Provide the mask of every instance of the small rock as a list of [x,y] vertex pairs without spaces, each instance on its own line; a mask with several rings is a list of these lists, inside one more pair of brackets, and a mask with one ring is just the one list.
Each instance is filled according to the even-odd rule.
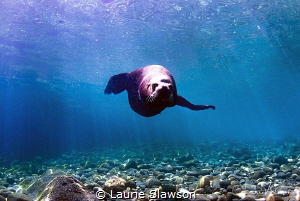
[[300,168],[296,168],[291,172],[295,174],[300,175]]
[[219,171],[213,171],[215,172],[211,173],[212,176],[216,176],[221,174],[221,172]]
[[176,186],[172,184],[163,184],[161,188],[162,192],[176,192]]
[[212,187],[214,191],[216,191],[220,189],[221,188],[220,185],[220,180],[218,179],[214,179],[212,182]]
[[283,198],[282,199],[279,195],[271,193],[272,194],[270,194],[266,197],[266,201],[284,201]]
[[184,156],[183,156],[178,159],[178,162],[181,163],[192,160],[195,158],[189,154],[188,154]]
[[7,178],[6,181],[8,183],[11,185],[15,183],[15,179],[11,178]]
[[110,169],[110,164],[106,162],[105,162],[101,164],[100,167],[101,168],[105,168]]
[[0,180],[0,186],[4,186],[5,188],[9,186],[9,185],[10,184],[5,181]]
[[290,171],[292,169],[290,165],[286,164],[284,164],[280,166],[280,170],[285,171]]
[[194,193],[197,194],[205,194],[206,193],[206,189],[204,188],[199,188],[195,190]]
[[143,182],[136,182],[136,186],[142,189],[145,189],[146,188],[146,184]]
[[137,165],[136,161],[132,160],[130,160],[127,164],[126,162],[125,169],[131,169],[129,168],[137,169]]
[[280,169],[280,165],[277,163],[270,163],[269,166],[274,169]]
[[199,177],[198,176],[202,174],[198,171],[192,170],[191,171],[187,171],[186,175],[191,176]]
[[211,201],[209,199],[201,195],[197,194],[196,195],[195,201]]
[[161,185],[161,181],[157,179],[153,178],[151,178],[147,180],[146,183],[146,187],[150,188],[156,186],[154,187],[159,187]]
[[240,185],[240,182],[238,181],[231,181],[231,185],[235,186]]
[[254,191],[258,190],[256,188],[256,185],[249,184],[245,184],[243,186],[242,184],[242,188],[245,190]]
[[242,201],[254,201],[256,200],[252,197],[246,197],[242,199],[240,200]]
[[219,196],[216,194],[211,194],[207,195],[207,198],[211,201],[217,201],[217,200]]
[[142,165],[138,165],[137,168],[140,169],[149,169],[153,166],[149,164],[140,164]]
[[97,167],[96,164],[93,163],[89,161],[86,161],[84,165],[84,166],[86,169],[89,168],[96,168]]
[[97,173],[100,174],[105,174],[109,172],[110,170],[107,168],[101,168],[101,167],[97,169]]
[[13,194],[9,194],[7,198],[8,201],[32,201],[32,199],[28,196],[24,194],[18,193],[11,193]]
[[280,186],[276,188],[276,191],[279,196],[284,196],[284,197],[290,194],[288,193],[293,190],[294,190],[294,188],[289,186]]
[[183,184],[184,183],[184,179],[182,177],[176,176],[174,178],[174,183],[177,184]]
[[228,174],[228,179],[233,180],[239,180],[241,177],[235,174],[230,174],[229,176]]
[[226,197],[222,195],[222,196],[219,197],[217,201],[227,201],[227,198]]
[[273,162],[279,164],[280,165],[289,163],[288,162],[288,160],[282,155],[277,155],[279,156],[274,156],[273,158]]
[[110,177],[105,183],[104,186],[104,190],[109,193],[112,191],[115,193],[116,192],[121,192],[125,190],[126,188],[126,182],[125,180],[121,178],[116,176],[114,176]]
[[266,173],[268,174],[272,174],[274,172],[272,168],[268,167],[264,167],[262,170]]
[[162,180],[165,178],[165,175],[161,174],[157,176],[157,179]]
[[191,184],[190,183],[188,190],[191,192],[196,190],[197,184],[193,184],[195,183]]
[[226,179],[225,180],[221,180],[220,183],[221,188],[227,189],[227,187],[231,184],[230,180]]
[[276,176],[276,178],[281,179],[286,179],[287,176],[286,175],[284,172],[278,172]]
[[263,182],[260,182],[256,185],[258,186],[262,189],[267,189],[269,187],[270,183],[268,182],[267,182],[261,181]]
[[198,179],[194,176],[184,175],[184,180],[187,182],[193,182]]
[[161,170],[163,172],[167,173],[171,173],[175,170],[174,169],[171,165],[166,165],[168,166],[164,166]]
[[237,195],[231,192],[228,192],[226,196],[228,201],[231,200],[235,199],[239,199],[239,200],[242,198]]
[[196,167],[197,165],[197,163],[196,162],[192,160],[193,161],[187,161],[182,164],[182,166],[187,167],[185,168]]
[[210,178],[208,176],[205,176],[201,177],[201,178],[198,183],[197,188],[204,188],[210,186]]
[[211,168],[207,168],[205,169],[201,169],[200,174],[203,175],[209,175],[213,170]]
[[252,179],[256,179],[263,178],[266,174],[263,170],[260,170],[256,171],[252,177]]

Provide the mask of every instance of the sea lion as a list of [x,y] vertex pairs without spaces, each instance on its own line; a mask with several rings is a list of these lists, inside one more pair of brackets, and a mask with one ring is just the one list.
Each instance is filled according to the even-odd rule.
[[191,103],[181,96],[177,94],[176,84],[174,78],[168,70],[162,66],[158,65],[149,65],[135,70],[131,72],[127,73],[123,73],[112,76],[109,80],[104,92],[106,94],[116,94],[120,93],[125,90],[127,90],[128,94],[129,103],[132,109],[137,113],[141,115],[146,117],[150,117],[158,114],[162,111],[167,107],[172,107],[176,105],[188,108],[192,110],[203,110],[211,108],[211,109],[215,110],[215,106],[211,105],[195,105]]

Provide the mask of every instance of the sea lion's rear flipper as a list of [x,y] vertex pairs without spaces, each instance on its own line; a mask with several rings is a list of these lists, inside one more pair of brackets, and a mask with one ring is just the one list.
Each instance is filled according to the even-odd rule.
[[112,94],[110,93],[116,94],[120,93],[126,89],[127,84],[128,80],[127,75],[129,73],[122,73],[120,74],[119,74],[112,76],[109,80],[104,92],[106,94]]
[[176,105],[183,106],[181,107],[186,107],[192,110],[203,110],[211,108],[211,109],[215,110],[215,106],[211,105],[195,105],[191,103],[187,100],[181,96],[179,95],[178,94],[177,99]]

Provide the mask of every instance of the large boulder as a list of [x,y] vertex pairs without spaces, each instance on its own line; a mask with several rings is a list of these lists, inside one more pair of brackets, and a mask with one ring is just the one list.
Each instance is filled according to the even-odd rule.
[[40,201],[46,201],[44,200],[51,201],[93,201],[97,200],[95,194],[91,192],[87,189],[76,179],[70,176],[64,175],[57,177],[50,182],[43,191],[37,200]]
[[69,176],[64,172],[60,170],[50,169],[39,177],[25,179],[21,184],[21,185],[26,191],[30,197],[34,200],[41,201],[91,201],[97,200],[95,194],[91,192],[79,181],[71,176]]
[[45,173],[38,177],[29,177],[21,182],[21,184],[20,184],[32,198],[36,199],[39,195],[45,188],[48,184],[50,182],[55,178],[62,175],[66,175],[66,173],[60,170],[54,169],[50,169],[45,172]]

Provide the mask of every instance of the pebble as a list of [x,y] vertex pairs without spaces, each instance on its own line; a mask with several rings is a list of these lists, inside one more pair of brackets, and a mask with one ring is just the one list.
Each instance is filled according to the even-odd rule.
[[106,181],[104,185],[104,189],[106,192],[110,192],[112,191],[117,192],[121,192],[125,190],[126,188],[126,181],[124,179],[117,176],[113,176],[111,177]]
[[252,179],[256,179],[263,178],[266,174],[267,173],[262,170],[257,170],[259,171],[256,171],[252,177]]
[[272,168],[268,167],[265,167],[261,170],[263,171],[267,174],[272,174],[274,172]]
[[137,165],[136,161],[132,160],[130,160],[130,162],[129,160],[127,164],[126,162],[125,169],[131,169],[129,168],[137,169]]
[[191,176],[199,177],[198,176],[202,174],[198,171],[193,170],[191,171],[187,171],[186,175]]
[[201,178],[198,183],[197,188],[204,188],[210,186],[210,178],[208,176],[205,176],[201,177]]
[[107,168],[103,168],[101,167],[97,169],[97,173],[100,174],[105,174],[109,172],[110,170]]
[[217,201],[217,200],[219,196],[216,194],[211,194],[207,195],[207,198],[211,201]]
[[281,179],[286,179],[287,175],[283,172],[278,172],[276,176],[276,178]]
[[291,172],[295,174],[296,174],[300,176],[300,168],[296,168]]
[[6,178],[6,182],[11,185],[15,183],[15,179],[11,178]]
[[250,184],[246,184],[242,185],[242,187],[244,190],[255,191],[257,190],[256,185]]
[[153,178],[149,178],[151,179],[147,179],[145,184],[146,186],[146,187],[150,188],[155,187],[159,187],[161,185],[161,181],[157,179]]
[[278,155],[273,157],[273,162],[279,164],[280,165],[289,163],[288,162],[288,160],[282,155]]
[[171,173],[175,170],[174,169],[171,165],[166,165],[168,166],[164,166],[161,170],[163,172],[167,173]]
[[172,184],[162,184],[161,189],[163,192],[176,192],[176,186]]
[[264,182],[260,182],[256,185],[262,189],[267,189],[269,187],[270,183],[268,182],[266,182],[262,181]]
[[220,184],[220,180],[219,179],[215,179],[213,180],[211,185],[213,190],[216,191],[220,189],[221,188]]
[[231,186],[231,181],[227,179],[223,180],[222,179],[219,183],[221,188],[222,188],[226,189],[230,184]]

